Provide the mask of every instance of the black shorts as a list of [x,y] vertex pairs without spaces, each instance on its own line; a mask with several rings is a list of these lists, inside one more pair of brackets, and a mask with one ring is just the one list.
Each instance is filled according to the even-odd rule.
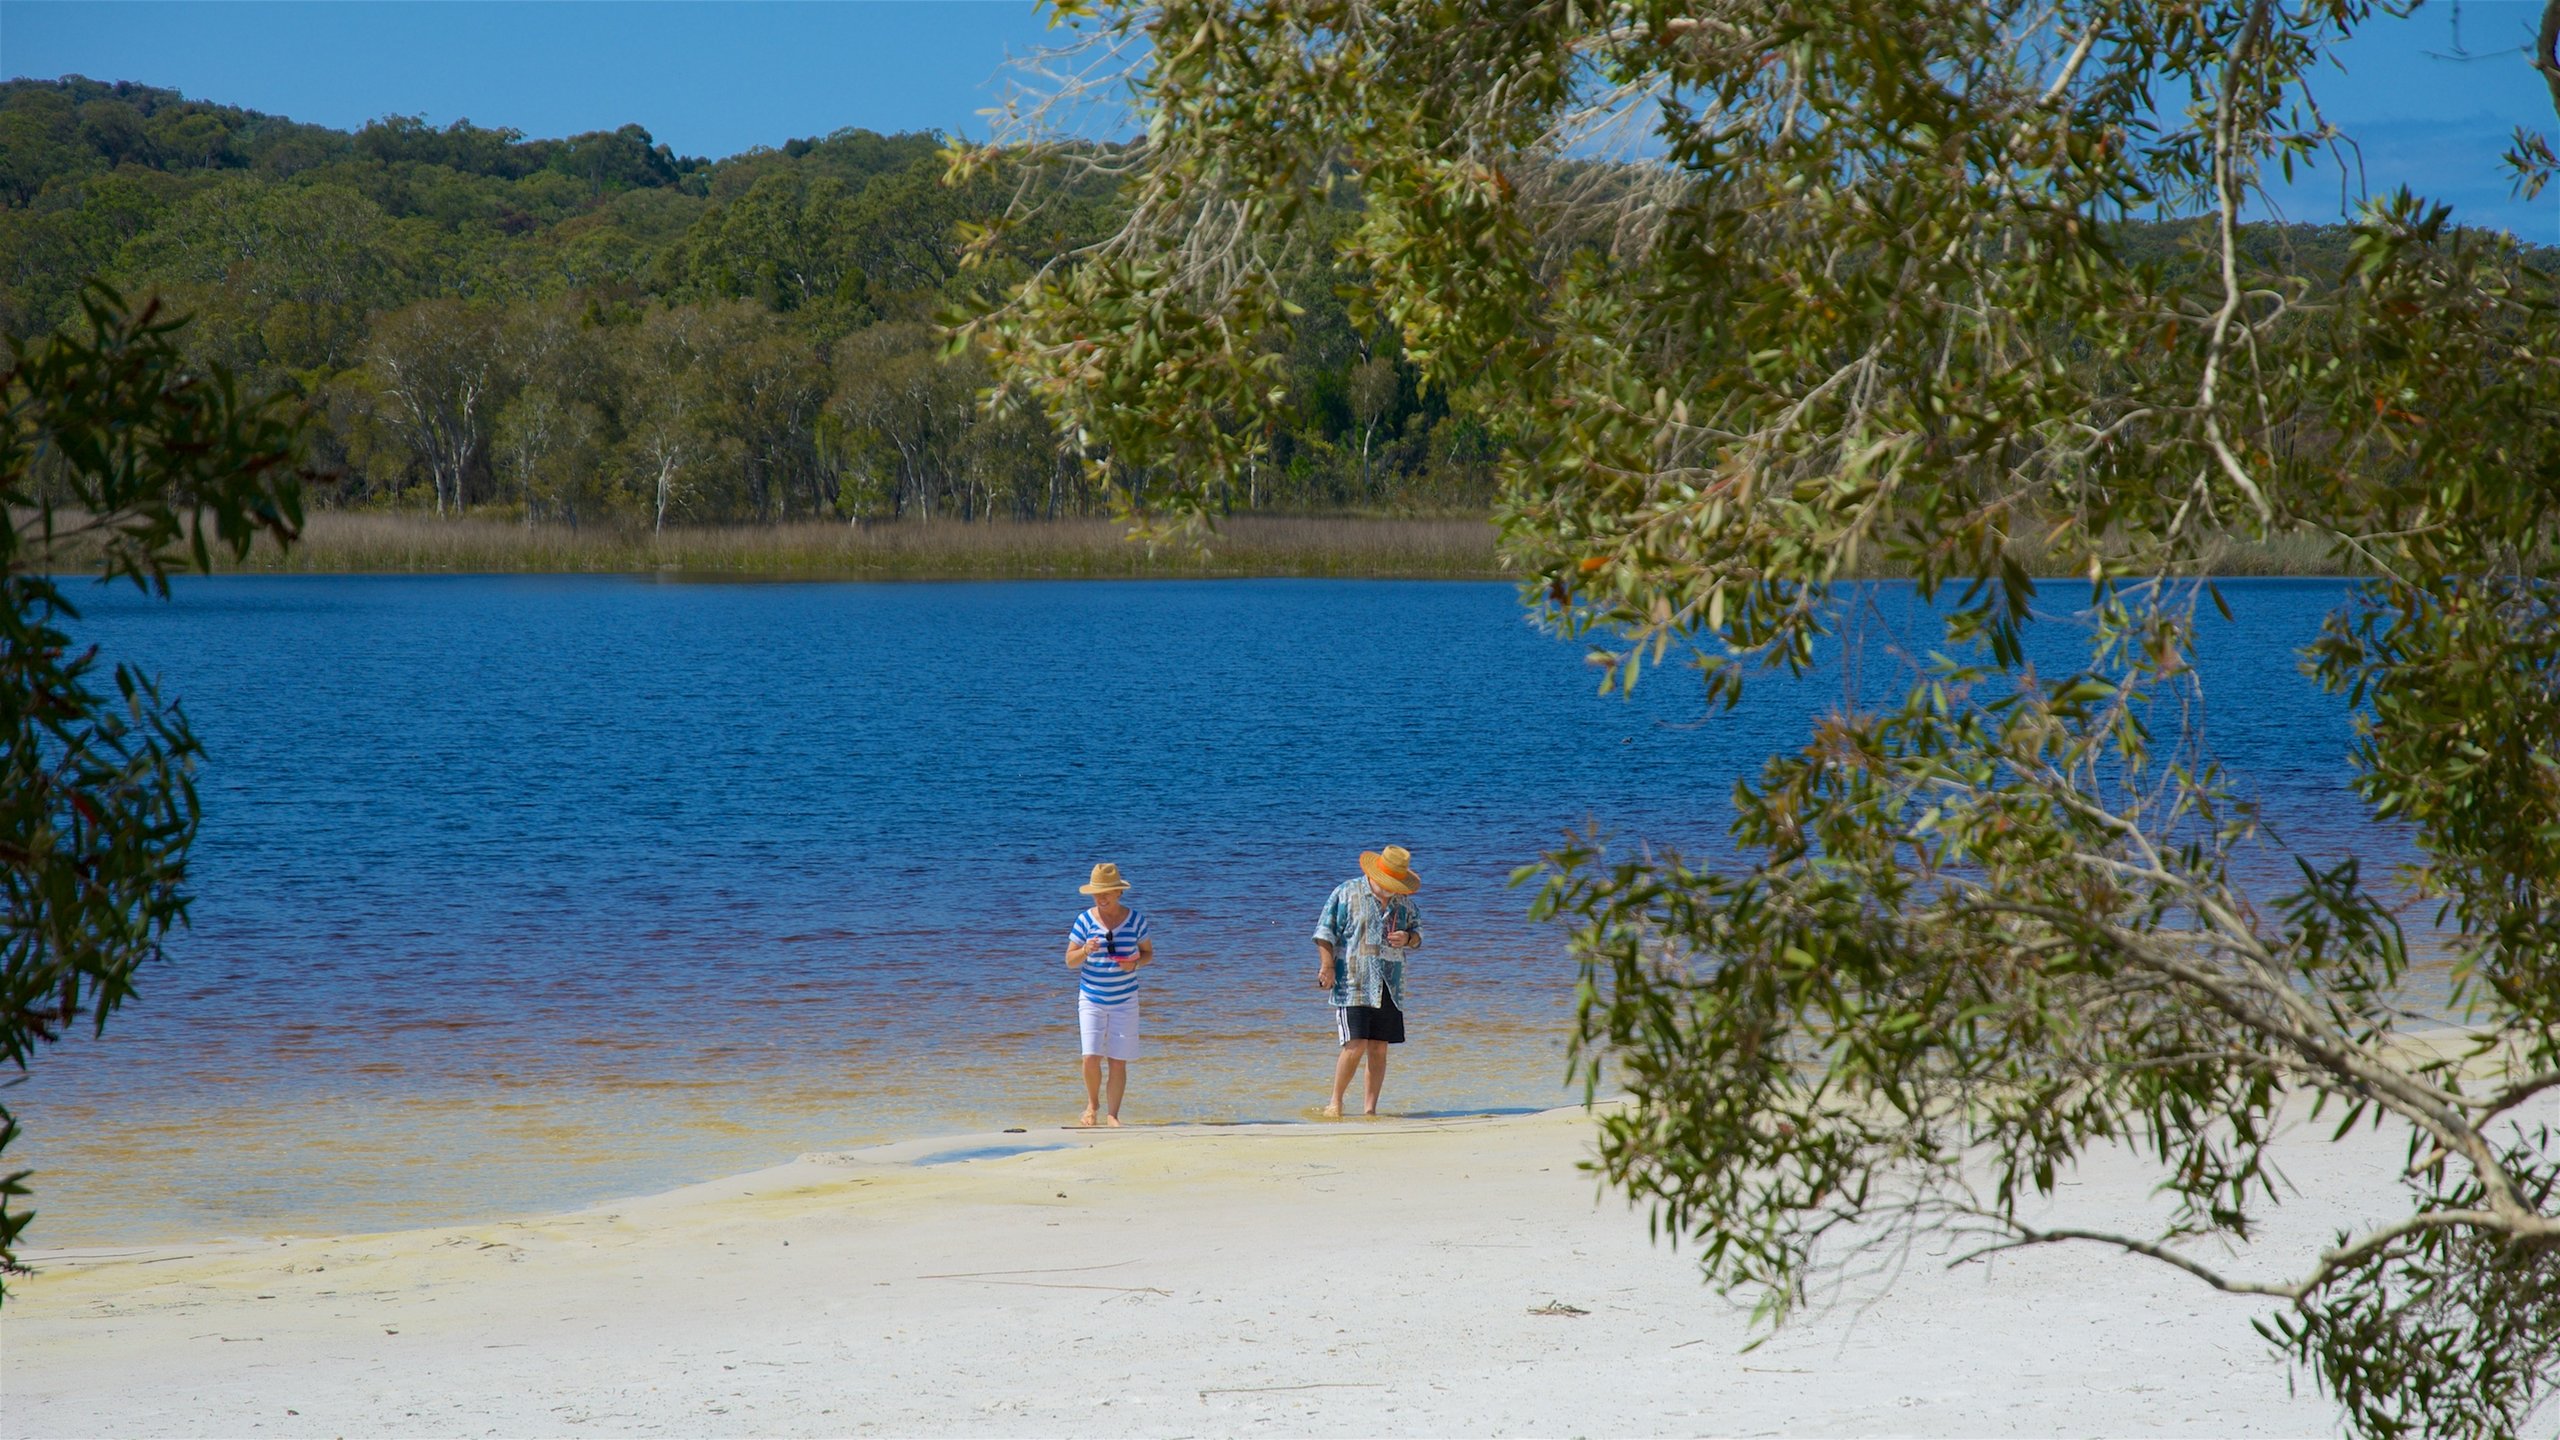
[[1381,995],[1385,1003],[1380,1007],[1358,1006],[1336,1007],[1337,1027],[1340,1043],[1346,1046],[1356,1041],[1381,1041],[1392,1044],[1403,1044],[1406,1038],[1404,1014],[1390,995]]

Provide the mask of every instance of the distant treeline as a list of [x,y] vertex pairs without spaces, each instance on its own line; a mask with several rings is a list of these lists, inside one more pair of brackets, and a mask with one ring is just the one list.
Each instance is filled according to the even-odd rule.
[[[715,162],[676,155],[637,125],[556,140],[393,116],[351,133],[184,98],[165,89],[73,79],[0,84],[0,328],[22,338],[74,320],[86,276],[193,314],[188,343],[256,385],[288,385],[322,416],[321,459],[346,477],[321,503],[541,520],[698,523],[819,518],[1053,518],[1097,514],[1103,502],[1038,413],[978,403],[988,378],[972,357],[945,358],[932,320],[978,287],[1006,283],[1033,254],[964,272],[957,251],[960,225],[996,216],[1011,190],[1005,175],[946,186],[941,137],[845,131]],[[1311,314],[1289,359],[1299,411],[1239,509],[1452,511],[1489,504],[1495,436],[1419,389],[1390,336],[1358,334],[1324,276],[1301,287]],[[1050,207],[1051,228],[1022,240],[1055,252],[1111,225],[1113,197],[1103,192]]]
[[[1065,193],[994,265],[961,268],[960,227],[996,217],[1013,190],[1001,172],[948,186],[940,136],[848,130],[714,162],[674,154],[638,125],[557,139],[393,115],[350,134],[137,85],[73,79],[0,83],[0,330],[23,338],[74,320],[87,276],[194,315],[188,343],[252,383],[304,394],[322,418],[319,459],[346,479],[319,503],[556,523],[683,524],[854,518],[1051,519],[1098,514],[1104,502],[1036,411],[979,403],[989,377],[972,356],[945,357],[934,317],[1116,223],[1111,192]],[[1355,326],[1329,273],[1305,273],[1290,290],[1304,312],[1285,362],[1293,410],[1235,508],[1262,511],[1479,512],[1490,503],[1505,419],[1458,414],[1417,380],[1393,334]],[[2342,231],[2287,227],[2301,274],[2335,276],[2346,259]],[[2178,227],[2155,225],[2121,237],[2132,248],[2174,252]]]

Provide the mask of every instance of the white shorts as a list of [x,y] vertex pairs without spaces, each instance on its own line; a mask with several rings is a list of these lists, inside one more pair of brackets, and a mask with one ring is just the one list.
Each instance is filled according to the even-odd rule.
[[1139,1001],[1135,996],[1117,1005],[1098,1005],[1079,996],[1079,1014],[1082,1054],[1086,1056],[1100,1056],[1119,1061],[1134,1061],[1139,1058]]

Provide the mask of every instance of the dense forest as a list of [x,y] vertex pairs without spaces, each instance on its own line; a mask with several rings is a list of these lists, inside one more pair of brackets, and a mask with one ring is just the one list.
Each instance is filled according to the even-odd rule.
[[[961,232],[1002,212],[1014,179],[988,171],[949,185],[942,136],[849,130],[713,161],[675,155],[638,125],[559,139],[391,115],[350,134],[138,85],[73,79],[0,83],[0,332],[23,338],[73,321],[88,276],[192,315],[186,343],[256,386],[287,386],[314,406],[322,467],[344,477],[318,503],[574,526],[797,520],[1064,518],[1108,508],[1042,414],[995,398],[974,355],[947,355],[935,319],[1117,223],[1113,193],[1064,191],[988,265],[961,266]],[[1291,413],[1234,509],[1294,513],[1483,511],[1490,503],[1501,431],[1419,386],[1392,333],[1361,331],[1346,312],[1337,275],[1313,272],[1290,286],[1302,314],[1285,360]],[[2343,229],[2286,225],[2257,238],[2286,247],[2295,274],[2334,278],[2348,257]],[[2136,225],[2117,237],[2121,248],[2166,259],[2182,250],[2182,225]]]
[[[946,356],[933,322],[978,287],[1005,284],[1031,252],[964,271],[958,231],[997,214],[1012,190],[1001,174],[948,186],[940,136],[849,130],[712,162],[673,154],[638,125],[560,139],[389,116],[351,134],[136,85],[71,79],[0,84],[0,330],[24,338],[77,318],[81,283],[94,274],[133,297],[156,293],[193,318],[186,343],[256,385],[291,387],[320,415],[321,461],[344,478],[320,503],[573,524],[913,518],[1049,518],[1096,513],[1104,503],[1037,412],[986,401],[988,377],[970,355]],[[1390,337],[1360,334],[1323,276],[1299,287],[1309,313],[1288,359],[1297,415],[1241,509],[1429,512],[1480,509],[1489,501],[1495,437],[1417,388]],[[1053,251],[1113,222],[1106,192],[1048,208],[1052,228],[1013,241]]]

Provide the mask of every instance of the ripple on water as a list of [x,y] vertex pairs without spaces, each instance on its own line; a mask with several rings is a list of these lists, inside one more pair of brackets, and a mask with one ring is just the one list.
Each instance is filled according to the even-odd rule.
[[[1590,823],[1716,855],[1732,786],[1849,689],[1837,673],[1764,685],[1754,705],[1695,724],[1694,691],[1667,673],[1627,700],[1595,698],[1578,649],[1530,629],[1509,586],[1355,582],[697,586],[547,577],[313,578],[190,581],[164,606],[109,589],[84,596],[83,638],[163,676],[207,743],[194,925],[103,1039],[57,1046],[17,1094],[49,1246],[195,1234],[378,1228],[563,1206],[745,1170],[813,1149],[1065,1121],[1078,1109],[1072,989],[1059,955],[1086,865],[1117,859],[1159,927],[1131,1118],[1214,1122],[1303,1114],[1322,1098],[1333,1042],[1307,939],[1318,902],[1364,847],[1407,843],[1424,874],[1432,945],[1413,963],[1415,1043],[1397,1055],[1391,1108],[1476,1114],[1568,1103],[1562,1044],[1575,979],[1508,876],[1569,827]],[[2341,804],[2346,714],[2300,681],[2289,651],[2309,639],[2338,586],[2226,586],[2241,624],[2206,623],[2215,749],[2276,816],[2326,845],[2397,854]],[[1878,616],[1908,619],[1907,591],[1884,590]]]

